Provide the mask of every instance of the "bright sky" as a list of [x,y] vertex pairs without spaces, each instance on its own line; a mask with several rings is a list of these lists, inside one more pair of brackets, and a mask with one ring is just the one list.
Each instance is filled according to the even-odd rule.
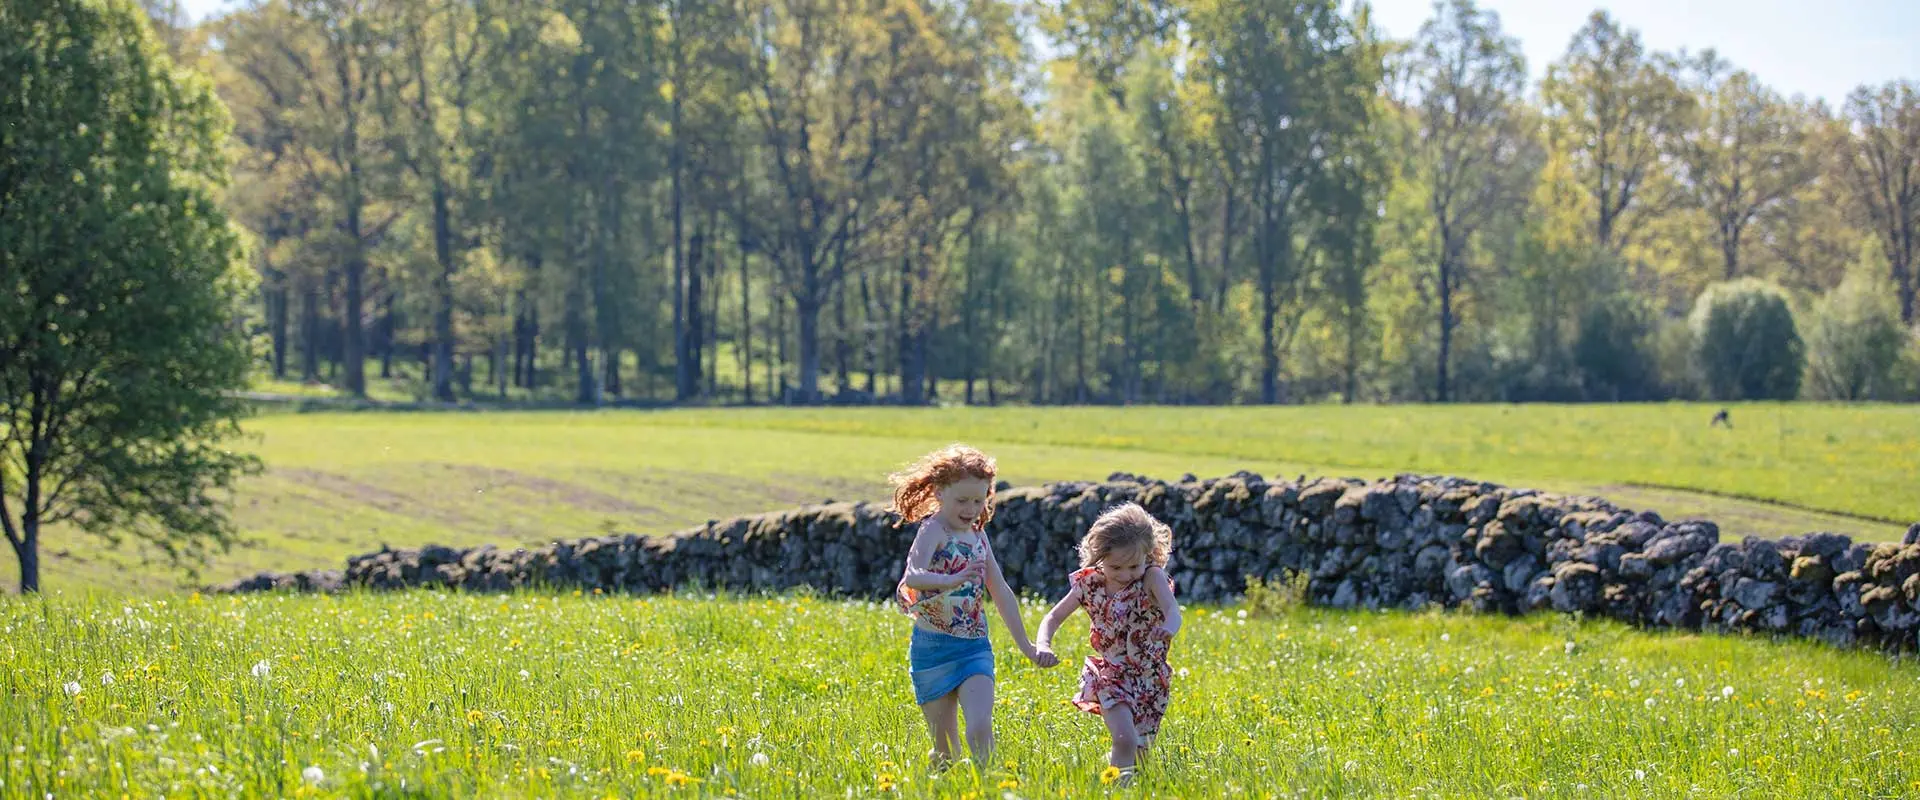
[[[1638,30],[1648,48],[1670,52],[1685,48],[1694,53],[1711,48],[1735,67],[1746,69],[1784,95],[1823,99],[1836,108],[1858,84],[1878,86],[1895,79],[1920,79],[1920,3],[1913,0],[1478,0],[1479,7],[1498,13],[1505,33],[1519,39],[1535,81],[1543,76],[1547,65],[1563,55],[1571,39],[1594,9],[1605,7],[1622,26]],[[1433,0],[1373,0],[1376,24],[1394,38],[1411,38],[1431,15]]]
[[[1800,94],[1838,106],[1853,88],[1862,84],[1880,85],[1893,79],[1920,79],[1920,0],[1479,0],[1480,6],[1497,12],[1507,33],[1521,40],[1533,77],[1540,78],[1547,64],[1563,54],[1571,38],[1594,8],[1606,7],[1620,23],[1638,30],[1650,48],[1667,51],[1716,49],[1724,59],[1753,73],[1784,95]],[[1373,0],[1377,24],[1395,38],[1411,38],[1431,14],[1432,0]],[[189,12],[199,19],[235,4],[234,0],[183,0]]]

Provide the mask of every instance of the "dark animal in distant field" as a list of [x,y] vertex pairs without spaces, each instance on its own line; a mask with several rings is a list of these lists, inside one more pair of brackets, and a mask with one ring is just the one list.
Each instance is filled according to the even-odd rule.
[[1723,424],[1730,429],[1733,427],[1730,418],[1730,413],[1728,409],[1723,408],[1713,417],[1710,423],[1710,427]]

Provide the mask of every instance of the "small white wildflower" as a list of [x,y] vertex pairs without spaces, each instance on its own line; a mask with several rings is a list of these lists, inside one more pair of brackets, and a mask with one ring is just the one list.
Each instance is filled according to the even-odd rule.
[[524,680],[530,678],[530,671],[523,669],[518,672],[519,677]]
[[322,769],[317,766],[309,766],[302,770],[302,779],[308,784],[318,784],[324,780],[324,773]]
[[1636,769],[1634,773],[1635,780],[1640,781],[1644,781],[1646,776],[1645,771]]
[[1463,672],[1463,674],[1468,675],[1472,675],[1475,671],[1475,667],[1471,666],[1467,666]]
[[1728,752],[1728,756],[1731,758],[1739,758],[1739,750],[1736,748],[1731,748]]
[[770,758],[764,753],[756,752],[751,757],[749,761],[752,766],[759,767],[766,767],[770,762]]
[[1654,708],[1656,704],[1656,700],[1652,697],[1645,698],[1644,704],[1648,709]]
[[1676,688],[1684,688],[1685,684],[1685,678],[1677,678],[1675,682]]
[[101,677],[101,685],[104,687],[109,687],[114,685],[116,678],[110,671],[103,673]]
[[1182,678],[1188,677],[1189,671],[1187,667],[1183,667],[1178,670],[1177,675]]
[[270,664],[267,660],[261,660],[251,667],[251,673],[254,677],[263,679],[268,677],[271,669]]
[[1246,619],[1242,618],[1236,620],[1236,624],[1240,626],[1244,626],[1248,623]]
[[1357,634],[1358,630],[1357,626],[1350,626],[1347,630],[1348,634]]
[[1641,680],[1637,678],[1630,680],[1630,688],[1639,688],[1641,684]]
[[1441,642],[1450,642],[1450,633],[1443,633],[1440,637]]
[[82,690],[81,685],[76,681],[72,681],[65,684],[63,688],[68,695],[73,696],[78,695]]
[[1567,641],[1564,645],[1564,652],[1569,655],[1573,654],[1576,648],[1575,642],[1571,641]]
[[1236,612],[1236,617],[1240,619],[1245,619],[1248,617],[1248,613],[1245,609],[1241,609]]
[[1731,698],[1735,693],[1735,689],[1730,686],[1724,686],[1721,692],[1722,698]]
[[1588,790],[1588,785],[1583,783],[1575,785],[1576,791],[1580,791],[1583,792]]

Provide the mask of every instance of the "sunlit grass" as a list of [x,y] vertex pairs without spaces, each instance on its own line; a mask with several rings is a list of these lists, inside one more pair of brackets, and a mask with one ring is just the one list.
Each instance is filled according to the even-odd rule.
[[[1045,672],[1025,664],[996,625],[999,751],[982,775],[963,767],[935,777],[922,768],[927,741],[905,674],[906,620],[888,607],[794,596],[736,599],[518,594],[495,596],[413,593],[387,596],[122,599],[63,597],[1,601],[0,796],[357,796],[419,793],[436,796],[820,796],[1099,797],[1106,735],[1099,719],[1064,706],[1086,651],[1084,617],[1057,637],[1064,666]],[[1622,797],[1627,796],[1901,797],[1920,793],[1920,670],[1878,655],[1734,637],[1652,634],[1549,615],[1524,618],[1299,611],[1243,619],[1238,608],[1192,607],[1172,654],[1177,675],[1169,717],[1138,785],[1120,796]],[[1030,630],[1043,609],[1027,606]]]

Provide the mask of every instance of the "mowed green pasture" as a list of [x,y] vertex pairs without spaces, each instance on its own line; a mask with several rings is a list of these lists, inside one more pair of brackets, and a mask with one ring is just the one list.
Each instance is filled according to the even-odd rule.
[[[248,421],[246,447],[262,456],[267,472],[241,486],[233,512],[244,541],[201,573],[199,582],[222,580],[258,571],[338,567],[347,555],[390,546],[528,544],[609,532],[666,533],[714,519],[830,499],[883,499],[885,473],[942,444],[965,440],[991,451],[1013,483],[1100,479],[1119,470],[1174,480],[1186,473],[1213,477],[1244,469],[1268,475],[1385,477],[1403,471],[1454,474],[1560,492],[1600,494],[1628,507],[1716,520],[1730,537],[1833,530],[1865,539],[1895,539],[1920,513],[1920,408],[1891,406],[1751,405],[1733,406],[1734,429],[1708,427],[1715,406],[1676,404],[1639,406],[1543,406],[1203,408],[718,409],[669,411],[271,414]],[[110,553],[57,529],[46,537],[47,587],[151,590],[178,586],[182,576],[132,550]]]
[[[0,599],[0,797],[146,797],[1062,797],[1912,797],[1920,793],[1920,670],[1880,655],[1740,637],[1654,634],[1548,614],[1513,620],[1437,613],[1355,613],[1294,609],[1242,617],[1243,607],[1193,606],[1173,649],[1174,695],[1157,747],[1130,790],[1102,784],[1106,735],[1099,719],[1066,706],[1087,650],[1085,617],[1075,617],[1056,638],[1063,666],[1043,671],[1026,664],[994,622],[999,681],[994,718],[1000,747],[988,764],[932,774],[923,765],[928,742],[904,671],[908,622],[889,607],[792,595],[773,597],[411,594],[386,595],[123,598],[104,595]],[[1022,610],[1031,631],[1045,607],[1033,599]]]

